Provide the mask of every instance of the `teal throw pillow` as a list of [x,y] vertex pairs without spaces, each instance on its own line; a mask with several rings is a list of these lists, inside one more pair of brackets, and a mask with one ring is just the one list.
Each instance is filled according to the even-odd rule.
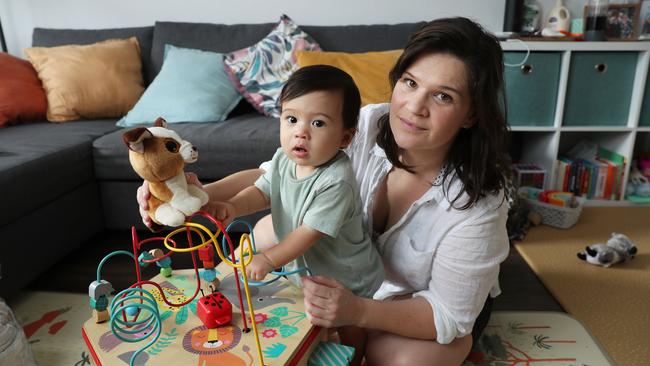
[[145,91],[137,103],[129,113],[117,122],[117,126],[126,127],[144,124],[151,124],[159,117],[163,117],[168,123],[187,122],[212,122],[223,121],[240,100],[241,96],[229,80],[223,66],[223,55],[219,53],[177,47],[170,45],[166,45],[164,62],[160,72]]

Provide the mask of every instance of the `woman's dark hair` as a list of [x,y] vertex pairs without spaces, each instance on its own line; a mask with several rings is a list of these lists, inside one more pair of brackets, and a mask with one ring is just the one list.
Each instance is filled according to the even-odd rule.
[[354,81],[351,76],[342,70],[332,66],[326,65],[314,65],[303,67],[294,72],[283,87],[279,100],[281,105],[285,102],[315,91],[341,91],[343,103],[342,110],[343,123],[344,128],[353,129],[357,129],[359,111],[361,102],[360,93]]
[[[422,56],[440,53],[453,55],[463,62],[468,75],[468,85],[471,102],[471,114],[475,120],[474,126],[466,129],[462,128],[452,143],[445,162],[448,169],[444,172],[444,183],[449,176],[456,176],[461,180],[463,188],[452,201],[452,206],[465,191],[470,199],[459,209],[467,209],[488,193],[496,193],[505,185],[505,146],[508,129],[504,111],[501,106],[505,104],[503,93],[503,60],[502,51],[498,40],[476,23],[464,17],[439,19],[429,22],[411,36],[402,54],[388,75],[393,88],[406,70]],[[389,113],[379,119],[379,132],[377,142],[385,151],[390,162],[395,166],[413,173],[410,167],[399,160],[399,149],[390,128]]]

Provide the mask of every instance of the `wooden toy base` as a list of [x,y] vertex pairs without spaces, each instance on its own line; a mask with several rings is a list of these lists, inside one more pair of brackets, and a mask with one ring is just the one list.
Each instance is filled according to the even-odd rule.
[[[196,314],[196,304],[201,294],[184,307],[171,307],[164,303],[157,289],[149,285],[144,286],[156,299],[162,321],[161,334],[155,343],[137,356],[135,363],[139,365],[170,365],[175,364],[208,366],[213,365],[261,365],[249,317],[248,326],[252,330],[245,333],[232,269],[223,263],[217,267],[217,276],[221,282],[219,289],[233,305],[233,319],[231,324],[211,330],[205,328]],[[306,365],[310,354],[327,333],[322,329],[311,325],[305,314],[302,291],[282,278],[269,285],[260,287],[250,287],[253,306],[265,365]],[[108,322],[98,324],[91,318],[82,326],[82,335],[95,363],[99,365],[128,365],[133,353],[150,342],[152,337],[133,343],[120,341],[112,332]],[[195,270],[174,270],[171,277],[155,276],[152,280],[161,286],[168,300],[173,303],[182,303],[192,296],[196,288]],[[246,296],[242,282],[242,296]],[[134,338],[144,336],[135,333]],[[244,308],[248,307],[244,298]],[[251,315],[246,310],[246,317]]]

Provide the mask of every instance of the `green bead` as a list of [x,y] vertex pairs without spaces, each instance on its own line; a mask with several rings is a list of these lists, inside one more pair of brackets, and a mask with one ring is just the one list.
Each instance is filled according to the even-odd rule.
[[172,273],[172,268],[170,267],[165,267],[160,269],[160,273],[165,277],[171,277]]

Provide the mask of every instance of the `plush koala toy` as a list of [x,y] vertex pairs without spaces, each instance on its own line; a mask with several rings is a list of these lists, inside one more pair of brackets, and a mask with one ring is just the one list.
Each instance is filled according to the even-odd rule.
[[637,252],[637,248],[625,234],[612,233],[612,236],[605,245],[600,243],[592,245],[586,247],[584,251],[577,253],[578,258],[592,264],[608,267],[619,262],[623,262],[631,260]]
[[209,201],[208,195],[197,186],[187,184],[185,175],[183,170],[185,163],[194,163],[198,157],[198,150],[189,142],[184,140],[175,132],[166,128],[166,122],[161,118],[157,118],[154,127],[140,127],[129,130],[123,134],[123,139],[129,150],[129,159],[133,168],[140,177],[149,182],[151,196],[148,202],[149,208],[148,214],[155,223],[174,227],[179,226],[185,221],[185,217],[193,214]]

